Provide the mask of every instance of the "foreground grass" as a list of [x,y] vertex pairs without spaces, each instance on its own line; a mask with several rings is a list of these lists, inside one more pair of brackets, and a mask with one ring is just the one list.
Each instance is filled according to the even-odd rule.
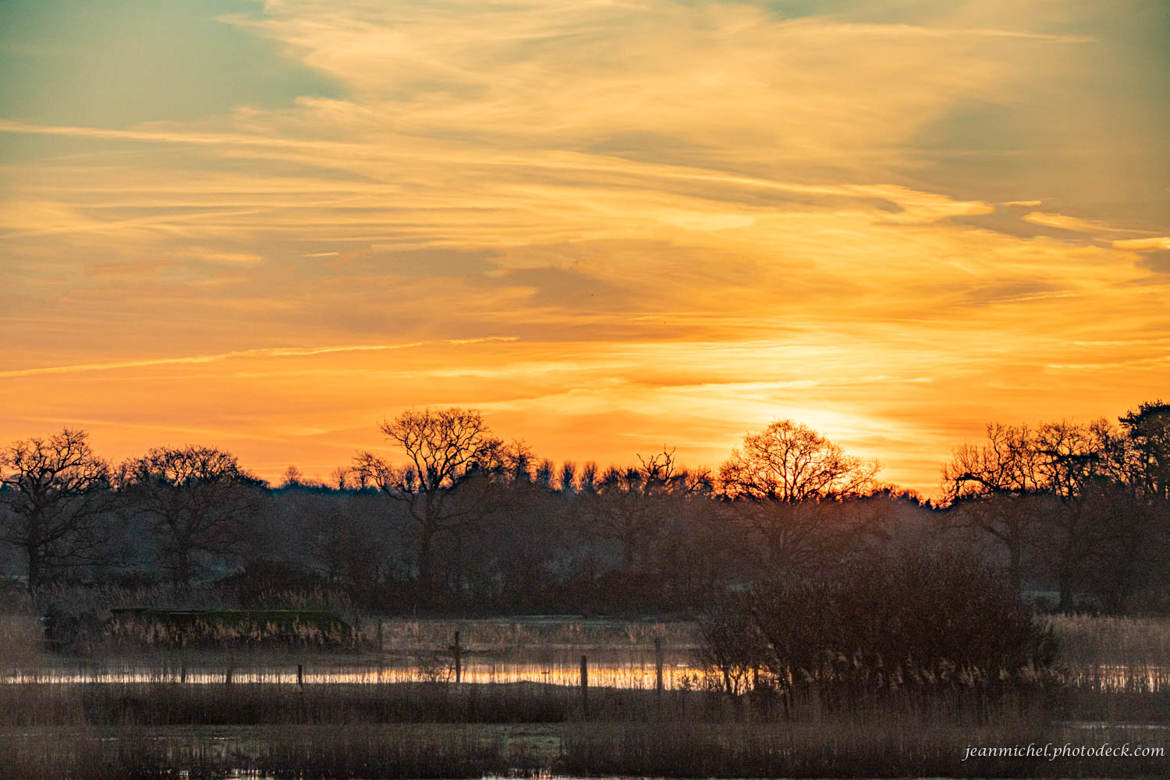
[[1164,776],[1166,758],[974,758],[963,762],[967,746],[1125,743],[1170,748],[1170,728],[1150,729],[1151,723],[1170,724],[1170,692],[1070,688],[1024,691],[939,687],[871,697],[848,696],[846,690],[807,689],[793,701],[774,695],[731,697],[715,691],[590,690],[587,703],[573,688],[537,684],[463,685],[440,683],[372,685],[306,685],[51,684],[0,685],[0,749],[7,777],[159,777],[181,769],[193,777],[213,777],[241,771],[276,777],[456,777],[524,773],[607,774],[667,776],[1015,775],[1026,776]]
[[743,725],[678,723],[624,724],[576,722],[558,724],[518,725],[458,724],[211,727],[42,729],[15,735],[0,731],[0,749],[6,757],[6,777],[50,778],[163,777],[180,767],[192,778],[247,773],[269,777],[478,777],[488,774],[538,774],[736,777],[816,776],[1111,776],[1165,776],[1166,758],[973,758],[963,761],[967,745],[1124,744],[1166,746],[1166,740],[1119,728],[1091,732],[1073,727],[1037,730],[1017,724],[971,728],[939,727],[922,731],[910,724],[876,723],[766,724]]
[[1170,664],[1170,618],[1097,616],[1083,615],[1057,615],[1046,618],[1047,624],[1051,626],[1059,646],[1061,663],[1074,666],[1095,666],[1126,665],[1132,667],[1164,667]]

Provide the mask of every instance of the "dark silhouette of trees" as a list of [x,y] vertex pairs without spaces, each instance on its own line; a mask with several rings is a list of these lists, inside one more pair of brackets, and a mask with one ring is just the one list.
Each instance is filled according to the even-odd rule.
[[698,487],[687,472],[678,466],[674,450],[665,449],[648,457],[638,456],[639,465],[626,468],[611,467],[603,474],[595,491],[589,494],[586,503],[587,516],[593,532],[600,538],[615,541],[620,547],[624,567],[645,572],[649,563],[650,553],[664,532],[672,513],[677,512],[676,500]]
[[503,465],[492,486],[494,512],[488,522],[475,529],[475,547],[483,561],[478,575],[477,591],[491,594],[503,604],[522,609],[533,608],[552,597],[560,583],[558,567],[563,564],[562,553],[573,541],[573,521],[575,513],[568,498],[559,492],[554,482],[555,468],[549,460],[537,461],[528,446],[515,442],[502,452]]
[[1076,607],[1078,594],[1092,592],[1107,611],[1123,611],[1138,589],[1150,583],[1150,574],[1159,563],[1151,552],[1164,548],[1164,529],[1158,520],[1159,469],[1165,460],[1161,405],[1153,404],[1121,418],[1122,430],[1100,420],[1088,423],[1048,422],[1035,428],[989,425],[986,443],[960,447],[943,471],[944,489],[951,504],[950,523],[978,528],[1003,546],[1008,556],[1009,577],[1013,587],[1019,591],[1029,554],[1034,577],[1052,576],[1058,595],[1057,609],[1067,611]]
[[1033,432],[1026,426],[1011,426],[988,424],[986,442],[979,445],[965,444],[955,450],[952,458],[944,467],[942,476],[944,496],[953,506],[952,523],[975,528],[988,535],[1004,548],[1008,557],[1008,572],[1011,586],[1018,594],[1022,587],[1024,554],[1039,506],[1038,502],[1024,500],[1044,492],[1041,458]]
[[809,570],[840,554],[841,550],[854,543],[863,528],[842,521],[846,518],[830,505],[858,497],[875,488],[877,465],[846,454],[841,448],[806,426],[783,420],[771,424],[762,433],[746,435],[742,449],[736,449],[720,469],[718,484],[721,495],[736,505],[736,511],[747,516],[759,535],[760,547],[757,551],[762,567],[783,569],[792,572]]
[[[155,450],[126,462],[113,476],[78,430],[15,443],[0,452],[0,539],[12,553],[4,564],[14,572],[28,570],[30,590],[69,567],[105,563],[119,547],[117,567],[88,566],[88,577],[145,584],[165,575],[188,600],[205,573],[223,573],[221,596],[282,601],[281,588],[303,588],[308,600],[328,599],[369,609],[496,610],[699,613],[725,595],[740,603],[762,582],[810,583],[840,580],[861,565],[918,550],[1006,567],[1003,586],[1065,609],[1101,609],[1117,613],[1165,608],[1170,599],[1170,405],[1153,401],[1126,413],[1115,426],[1104,421],[988,427],[986,440],[957,448],[942,472],[946,503],[937,505],[875,485],[876,465],[856,459],[805,426],[784,420],[746,438],[717,473],[686,472],[668,448],[625,466],[554,464],[521,442],[501,443],[474,409],[408,411],[381,425],[395,449],[394,462],[365,452],[323,484],[290,467],[278,488],[269,488],[246,472],[230,453],[206,447]],[[748,616],[739,614],[712,625],[712,636],[738,633]],[[749,668],[728,669],[728,681],[740,687]],[[275,578],[273,586],[250,587],[257,571]]]
[[469,527],[485,516],[489,507],[466,494],[473,491],[486,498],[484,488],[492,473],[500,467],[501,441],[492,435],[479,411],[454,407],[440,410],[407,411],[380,426],[384,435],[399,446],[406,457],[407,464],[399,468],[369,452],[360,453],[354,460],[353,472],[360,487],[374,487],[388,497],[405,504],[417,531],[417,563],[420,592],[424,603],[433,603],[436,595],[436,542],[443,535]]
[[1098,550],[1104,561],[1095,571],[1094,584],[1109,612],[1122,613],[1128,610],[1134,597],[1141,591],[1165,586],[1165,574],[1170,565],[1170,405],[1157,401],[1145,404],[1119,418],[1121,430],[1113,448],[1113,468],[1118,476],[1109,484],[1099,486],[1094,495],[1096,514],[1105,529]]
[[[359,603],[381,604],[380,591],[385,589],[395,573],[391,547],[399,534],[387,534],[379,509],[369,505],[377,501],[376,497],[360,495],[313,493],[303,490],[295,490],[284,496],[288,513],[295,516],[300,528],[300,551],[310,569],[320,574],[332,585],[340,586]],[[291,517],[285,527],[292,525]]]
[[1131,446],[1134,459],[1135,480],[1141,492],[1150,498],[1170,503],[1170,405],[1160,401],[1141,404],[1137,410],[1129,412],[1118,419]]
[[202,569],[201,556],[239,556],[245,549],[251,522],[260,506],[262,482],[244,470],[232,454],[215,448],[189,446],[181,448],[156,448],[139,458],[128,461],[120,467],[119,483],[130,511],[148,517],[156,534],[161,558],[176,589],[188,588]]
[[845,454],[841,448],[806,426],[785,420],[771,423],[762,433],[746,435],[742,449],[733,450],[730,458],[720,467],[719,482],[723,493],[730,498],[746,498],[794,503],[860,495],[873,488],[878,466]]
[[[1119,469],[1125,458],[1121,449],[1125,444],[1105,420],[1086,424],[1064,422],[1043,424],[1036,432],[1036,449],[1040,454],[1041,485],[1054,498],[1053,511],[1046,515],[1045,533],[1042,537],[1042,551],[1050,560],[1056,573],[1060,611],[1073,609],[1076,592],[1084,585],[1085,574],[1099,559],[1109,531],[1107,514],[1111,511],[1100,499],[1113,494],[1112,487],[1122,485],[1124,475]],[[1135,519],[1131,514],[1126,520],[1131,522]]]
[[28,591],[33,592],[50,572],[57,568],[93,562],[99,558],[109,532],[101,517],[109,506],[110,471],[108,464],[93,453],[85,431],[66,428],[47,439],[33,438],[15,442],[0,452],[0,500],[0,540],[18,548],[25,559]]

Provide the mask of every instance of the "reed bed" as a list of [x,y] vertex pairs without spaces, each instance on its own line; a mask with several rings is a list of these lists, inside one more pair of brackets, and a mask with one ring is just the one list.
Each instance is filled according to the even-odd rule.
[[847,683],[822,682],[798,687],[786,695],[767,691],[732,697],[717,689],[657,691],[594,687],[585,692],[573,687],[527,683],[499,684],[408,683],[376,685],[296,685],[245,684],[183,685],[167,683],[123,684],[48,684],[0,685],[0,728],[100,725],[138,725],[142,726],[382,723],[562,723],[576,721],[619,722],[788,723],[821,723],[843,718],[858,721],[890,720],[980,726],[988,723],[1023,719],[1036,724],[1076,720],[1141,723],[1170,723],[1170,692],[1070,687],[1047,688],[928,686],[862,691]]
[[1035,721],[1032,713],[999,712],[994,724],[957,723],[924,713],[893,717],[869,713],[834,713],[815,722],[716,718],[718,713],[699,708],[697,717],[681,720],[570,720],[543,724],[437,723],[347,723],[198,726],[146,726],[132,723],[98,726],[0,728],[0,752],[6,757],[5,776],[38,778],[143,777],[173,776],[180,768],[187,777],[257,776],[264,777],[469,777],[526,774],[747,777],[806,776],[1164,776],[1165,757],[1067,757],[1053,762],[1040,757],[965,758],[967,746],[1129,744],[1167,749],[1168,732]]
[[380,634],[382,647],[406,650],[441,647],[451,642],[455,632],[459,630],[464,647],[473,652],[568,648],[592,649],[644,648],[653,647],[656,639],[667,647],[691,650],[698,647],[700,639],[695,622],[687,620],[666,621],[646,620],[592,619],[567,616],[536,616],[524,618],[473,619],[464,620],[436,619],[368,618],[362,622],[362,638],[368,647],[379,645]]
[[39,666],[44,662],[43,643],[43,627],[39,619],[33,615],[21,613],[0,613],[0,672],[16,669]]
[[1107,667],[1121,665],[1136,667],[1164,667],[1170,665],[1170,617],[1130,617],[1075,615],[1048,616],[1047,622],[1052,628],[1060,650],[1060,660],[1063,664],[1076,667]]
[[[71,733],[33,733],[16,738],[0,735],[5,759],[3,776],[18,778],[93,780],[173,777],[178,775],[189,778],[252,777],[274,778],[481,777],[486,773],[504,773],[532,763],[531,752],[510,747],[499,735],[470,727],[380,727],[360,725],[299,728],[233,729],[229,732],[186,729],[173,733],[133,728],[79,730]],[[181,774],[172,770],[182,766]]]
[[[1166,676],[1168,621],[1075,617],[1052,619],[1060,645],[1059,672],[1032,685],[991,681],[972,687],[952,682],[870,690],[851,681],[822,680],[785,691],[763,689],[729,696],[715,679],[684,663],[694,627],[687,624],[556,619],[483,621],[397,620],[382,623],[382,642],[392,653],[306,655],[301,684],[296,683],[297,656],[271,652],[171,653],[158,650],[104,659],[54,659],[38,646],[36,621],[9,616],[0,621],[2,667],[34,674],[0,685],[0,777],[162,777],[184,770],[190,778],[249,772],[261,777],[453,777],[524,773],[609,774],[669,776],[884,775],[1165,776],[1166,758],[1070,757],[1056,761],[1005,758],[961,760],[967,745],[1128,743],[1166,747],[1170,737],[1170,684]],[[660,693],[648,684],[657,638],[680,671]],[[457,629],[464,652],[464,684],[454,684],[448,647]],[[589,654],[591,687],[584,696],[577,684],[579,654]],[[517,682],[506,659],[522,659],[534,681]],[[609,663],[612,680],[600,672]]]
[[1163,776],[1166,768],[1166,757],[1066,757],[1057,759],[1014,757],[972,757],[964,762],[967,746],[1009,746],[1081,744],[1140,742],[1144,746],[1166,746],[1169,740],[1162,734],[1153,739],[1117,728],[1087,737],[1084,730],[1043,728],[1010,720],[995,726],[977,727],[934,724],[926,728],[916,721],[850,721],[816,725],[788,724],[781,728],[756,725],[731,727],[687,723],[613,727],[609,724],[587,724],[567,734],[557,770],[570,774],[613,774],[666,777],[870,777],[941,776],[960,777],[1017,776],[1094,777]]

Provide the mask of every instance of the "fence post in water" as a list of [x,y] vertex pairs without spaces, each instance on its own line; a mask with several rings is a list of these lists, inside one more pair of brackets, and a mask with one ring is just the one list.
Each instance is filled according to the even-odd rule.
[[586,655],[582,655],[580,663],[580,681],[583,713],[588,716],[588,667]]
[[663,674],[664,658],[661,638],[655,638],[654,642],[656,673],[656,691],[660,696],[664,689],[664,678]]
[[186,668],[183,664],[180,669],[180,683],[185,685],[186,681]]
[[303,678],[303,665],[298,663],[297,668],[297,685],[303,688],[304,683]]
[[225,684],[232,684],[233,671],[234,670],[229,666],[225,674]]
[[377,624],[377,633],[376,631],[378,649],[379,653],[384,653],[383,632],[383,622],[379,617]]
[[455,681],[457,684],[461,682],[461,655],[460,632],[455,630],[454,637],[454,642],[452,648],[454,660],[454,667]]

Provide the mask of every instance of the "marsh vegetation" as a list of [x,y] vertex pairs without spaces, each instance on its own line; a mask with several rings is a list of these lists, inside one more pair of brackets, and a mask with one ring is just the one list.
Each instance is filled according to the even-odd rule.
[[[4,654],[7,671],[39,672],[41,682],[0,683],[0,745],[13,777],[155,776],[182,768],[195,777],[254,771],[260,776],[479,776],[485,773],[532,773],[741,776],[874,774],[876,766],[889,775],[1148,775],[1161,773],[1165,758],[962,759],[967,745],[1124,744],[1165,748],[1170,741],[1170,674],[1158,663],[1170,626],[1164,619],[1117,619],[1075,616],[1047,620],[1054,643],[1062,649],[1042,679],[980,682],[960,677],[908,680],[897,688],[864,683],[860,675],[822,674],[781,687],[766,682],[729,692],[720,669],[704,665],[700,624],[549,619],[534,621],[385,621],[382,636],[413,652],[428,644],[443,670],[433,681],[381,682],[376,675],[349,682],[296,682],[288,672],[297,656],[258,649],[231,659],[261,672],[256,683],[246,677],[128,682],[117,679],[53,677],[72,663],[76,672],[99,658],[67,659],[46,651],[8,618],[4,638],[24,654]],[[667,659],[691,658],[695,672],[658,689],[634,672],[582,691],[578,679],[562,684],[541,683],[541,660],[580,655],[625,659],[653,668],[656,638]],[[511,654],[532,669],[532,682],[454,683],[449,641],[457,629],[469,653]],[[162,650],[137,656],[137,670],[162,670],[175,657]],[[359,656],[369,666],[403,663],[402,655],[365,647]],[[324,665],[338,660],[335,653],[299,657]],[[211,652],[207,664],[228,660]]]

